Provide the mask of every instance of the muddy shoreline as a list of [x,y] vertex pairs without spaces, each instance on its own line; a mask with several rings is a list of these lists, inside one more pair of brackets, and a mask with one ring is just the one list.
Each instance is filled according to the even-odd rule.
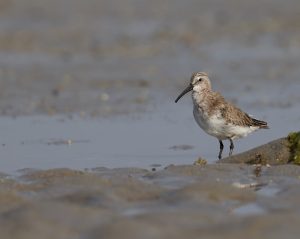
[[[165,169],[153,172],[144,169],[130,168],[111,169],[103,168],[97,168],[86,171],[80,171],[67,169],[33,170],[26,170],[20,171],[19,177],[1,176],[1,185],[0,222],[1,234],[2,238],[50,238],[53,234],[53,227],[56,227],[55,238],[98,238],[101,234],[108,238],[149,238],[153,236],[161,238],[181,238],[185,236],[198,239],[199,235],[210,238],[227,238],[238,237],[249,238],[258,237],[277,238],[288,233],[289,238],[298,238],[297,218],[299,217],[298,204],[300,167],[291,165],[271,166],[262,166],[261,173],[257,176],[254,166],[238,164],[215,164],[202,166],[183,165],[179,166],[169,166]],[[271,226],[273,230],[265,230]]]

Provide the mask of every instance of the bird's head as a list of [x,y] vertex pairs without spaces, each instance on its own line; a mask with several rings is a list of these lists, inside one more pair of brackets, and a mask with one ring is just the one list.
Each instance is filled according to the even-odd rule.
[[179,95],[175,101],[175,103],[177,103],[179,99],[187,93],[193,90],[194,91],[200,93],[204,90],[210,90],[211,88],[211,84],[208,76],[207,73],[203,72],[198,72],[191,75],[190,83],[186,89]]

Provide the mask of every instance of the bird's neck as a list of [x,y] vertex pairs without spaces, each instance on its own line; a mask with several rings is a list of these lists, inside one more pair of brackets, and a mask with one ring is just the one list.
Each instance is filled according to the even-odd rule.
[[194,105],[197,106],[201,107],[205,105],[206,105],[207,96],[210,94],[211,94],[211,90],[207,89],[204,89],[200,91],[193,91],[192,93],[192,97]]

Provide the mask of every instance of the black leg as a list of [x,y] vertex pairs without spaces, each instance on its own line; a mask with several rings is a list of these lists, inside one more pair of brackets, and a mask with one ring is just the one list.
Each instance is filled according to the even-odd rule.
[[222,157],[222,154],[224,146],[221,140],[219,140],[220,146],[219,156],[218,154],[219,161]]
[[230,149],[229,156],[231,156],[234,148],[234,145],[232,139],[228,139],[230,140]]

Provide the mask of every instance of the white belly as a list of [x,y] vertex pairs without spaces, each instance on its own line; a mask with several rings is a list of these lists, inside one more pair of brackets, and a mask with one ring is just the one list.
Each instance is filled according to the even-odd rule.
[[222,118],[220,114],[216,114],[209,117],[207,114],[201,112],[198,108],[194,107],[194,117],[197,123],[206,133],[215,137],[221,140],[230,139],[228,138],[234,139],[241,138],[246,136],[250,133],[258,129],[258,127],[250,126],[251,127],[245,126],[239,126],[228,123]]

